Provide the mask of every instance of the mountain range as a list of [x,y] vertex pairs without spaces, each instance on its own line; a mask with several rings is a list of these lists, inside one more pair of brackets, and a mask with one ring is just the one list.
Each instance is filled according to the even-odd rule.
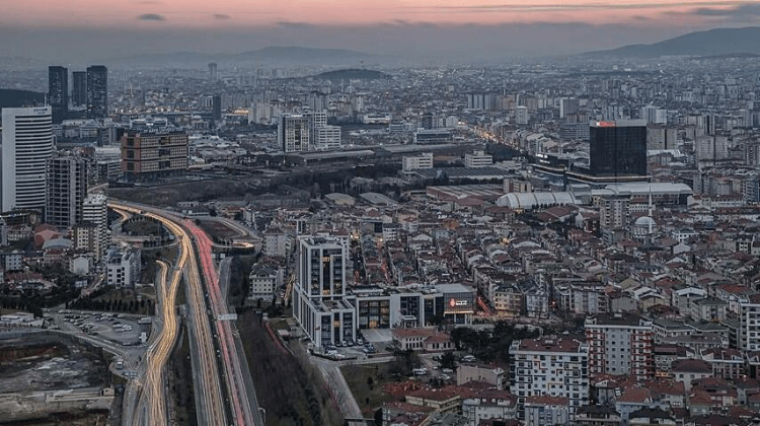
[[625,46],[611,50],[586,53],[585,55],[596,56],[642,57],[677,56],[681,55],[688,56],[698,56],[702,57],[730,55],[755,55],[760,54],[760,27],[747,27],[743,28],[723,28],[694,32],[652,44],[638,44]]

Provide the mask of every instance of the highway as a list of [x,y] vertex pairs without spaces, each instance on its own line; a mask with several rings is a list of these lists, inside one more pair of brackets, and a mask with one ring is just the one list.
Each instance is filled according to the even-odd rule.
[[243,379],[244,375],[243,365],[246,361],[240,357],[241,351],[237,348],[235,336],[230,322],[227,318],[230,313],[227,306],[226,297],[222,293],[219,278],[213,258],[213,243],[205,232],[195,225],[193,221],[187,220],[183,223],[193,237],[198,253],[213,315],[214,315],[221,360],[224,367],[227,390],[233,420],[233,424],[242,426],[255,425],[264,425],[259,413],[251,407],[250,399],[248,395],[248,387]]
[[177,238],[180,254],[178,262],[172,275],[170,290],[160,293],[167,309],[162,309],[163,333],[168,338],[158,340],[150,347],[151,355],[145,357],[146,366],[146,385],[143,392],[160,397],[160,402],[150,402],[151,407],[141,409],[135,417],[137,424],[164,424],[167,419],[165,398],[160,396],[164,393],[162,376],[166,361],[173,345],[169,338],[172,334],[176,340],[177,324],[173,298],[170,303],[169,298],[175,295],[180,280],[183,276],[186,281],[187,299],[190,322],[191,354],[193,358],[194,372],[193,377],[198,421],[201,426],[219,426],[228,424],[218,364],[215,356],[214,339],[205,301],[199,266],[191,237],[181,225],[182,219],[159,209],[115,201],[109,201],[109,207],[153,218],[159,221]]

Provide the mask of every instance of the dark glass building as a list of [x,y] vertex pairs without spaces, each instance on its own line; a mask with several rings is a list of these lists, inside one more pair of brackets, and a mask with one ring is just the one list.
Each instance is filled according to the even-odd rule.
[[49,66],[49,80],[48,101],[52,109],[52,119],[54,124],[59,124],[67,118],[69,100],[68,69],[60,66]]
[[89,67],[87,69],[86,89],[87,93],[87,118],[96,119],[106,118],[108,115],[108,100],[107,93],[108,87],[107,80],[107,67],[98,65]]
[[222,99],[221,95],[214,95],[212,98],[212,116],[215,121],[221,121],[222,117]]
[[595,121],[590,123],[590,174],[597,177],[604,176],[614,177],[623,176],[647,176],[647,154],[646,147],[647,133],[646,122],[642,120],[632,120],[620,121]]
[[74,71],[72,74],[73,79],[72,102],[73,106],[78,107],[87,106],[87,73],[83,71]]

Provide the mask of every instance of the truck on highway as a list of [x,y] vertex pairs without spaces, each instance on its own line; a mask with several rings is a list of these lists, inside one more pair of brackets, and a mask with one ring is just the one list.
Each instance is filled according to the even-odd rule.
[[143,317],[137,322],[142,325],[143,324],[151,324],[152,320],[152,318],[150,317]]
[[118,370],[120,370],[124,368],[124,363],[123,359],[117,359],[115,367]]

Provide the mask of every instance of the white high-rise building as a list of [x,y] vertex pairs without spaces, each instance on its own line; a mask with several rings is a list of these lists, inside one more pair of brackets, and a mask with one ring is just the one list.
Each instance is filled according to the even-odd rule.
[[306,336],[310,338],[316,348],[348,341],[356,341],[357,317],[355,308],[346,294],[346,267],[349,260],[347,239],[331,236],[303,236],[298,238],[298,263],[296,269],[296,282],[293,294],[293,316],[300,326]]
[[657,107],[652,105],[649,105],[642,108],[641,114],[641,118],[647,121],[647,123],[662,124],[667,124],[667,110],[663,109]]
[[2,154],[0,187],[2,192],[1,199],[1,211],[9,211],[15,209],[37,209],[41,210],[45,207],[46,193],[46,161],[52,156],[54,149],[52,126],[52,111],[50,106],[35,108],[3,108],[2,113],[2,121],[3,125],[1,150]]
[[85,199],[83,205],[83,222],[95,225],[96,229],[96,239],[94,250],[97,259],[100,259],[108,246],[107,197],[101,194],[92,194]]

